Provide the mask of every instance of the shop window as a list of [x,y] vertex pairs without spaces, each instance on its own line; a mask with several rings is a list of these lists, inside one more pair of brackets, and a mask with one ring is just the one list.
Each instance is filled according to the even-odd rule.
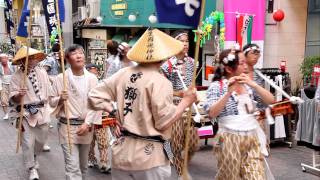
[[319,56],[320,54],[320,0],[309,0],[308,7],[307,24],[306,43],[305,55],[306,57],[311,56]]
[[320,13],[320,0],[309,0],[309,12],[312,13]]

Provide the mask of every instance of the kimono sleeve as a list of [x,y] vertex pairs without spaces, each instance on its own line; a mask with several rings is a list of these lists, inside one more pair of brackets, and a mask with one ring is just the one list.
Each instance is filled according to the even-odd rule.
[[9,101],[13,102],[12,101],[12,97],[13,97],[18,94],[19,94],[19,90],[21,87],[22,78],[19,76],[19,72],[16,72],[12,77],[10,82],[9,89]]
[[169,66],[169,62],[167,60],[161,67],[161,71],[164,76],[171,81],[172,77],[171,79],[171,74]]
[[166,81],[154,83],[150,93],[151,95],[151,107],[152,115],[154,119],[156,129],[162,129],[175,114],[176,110],[176,106],[173,103],[173,89],[171,84],[169,81],[165,80]]
[[62,89],[58,87],[60,87],[60,81],[64,81],[62,80],[62,76],[61,74],[56,78],[55,79],[53,82],[49,92],[49,103],[51,107],[57,107],[58,104],[60,99],[60,94]]
[[216,81],[212,83],[208,89],[206,93],[207,100],[204,105],[204,110],[208,112],[211,106],[220,99],[221,95],[221,88],[219,82]]
[[107,106],[109,106],[111,105],[111,101],[115,101],[116,93],[115,91],[116,87],[116,77],[118,76],[111,76],[110,78],[106,79],[100,83],[94,88],[89,92],[88,97],[89,104],[89,108],[93,110],[105,110]]
[[[101,124],[102,120],[102,111],[99,111],[93,110],[89,108],[88,111],[87,115],[85,119],[85,122],[88,124]],[[98,79],[94,76],[92,76],[91,80],[90,78],[91,86],[92,88],[96,87],[98,83]]]

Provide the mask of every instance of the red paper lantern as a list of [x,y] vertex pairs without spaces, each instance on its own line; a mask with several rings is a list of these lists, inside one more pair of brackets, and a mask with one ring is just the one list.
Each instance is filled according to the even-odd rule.
[[282,21],[284,19],[285,15],[283,10],[280,9],[276,10],[273,14],[273,19],[278,22]]

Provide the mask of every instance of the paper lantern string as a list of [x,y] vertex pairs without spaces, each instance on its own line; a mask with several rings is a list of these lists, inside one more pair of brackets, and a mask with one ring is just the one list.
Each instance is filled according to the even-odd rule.
[[203,22],[202,20],[202,26],[197,29],[199,30],[193,30],[194,34],[195,32],[195,37],[194,39],[196,42],[197,38],[200,38],[200,47],[202,47],[206,42],[206,41],[211,39],[211,34],[213,27],[213,26],[217,26],[217,33],[219,36],[219,40],[220,46],[223,50],[224,46],[225,38],[225,31],[224,14],[223,12],[215,11],[208,16],[208,18],[207,16]]

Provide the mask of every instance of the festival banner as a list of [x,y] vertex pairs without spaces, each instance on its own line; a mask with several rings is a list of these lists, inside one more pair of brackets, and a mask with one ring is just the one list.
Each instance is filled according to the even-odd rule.
[[[237,41],[237,17],[240,19],[241,15],[248,16],[248,15],[253,17],[251,39],[251,43],[255,43],[260,47],[261,51],[261,56],[256,66],[258,68],[262,68],[263,64],[263,52],[264,38],[265,16],[265,0],[224,0],[224,12],[225,16],[226,34],[225,48],[229,48],[233,46]],[[241,45],[245,46],[245,42]]]
[[7,32],[9,36],[12,48],[15,49],[14,46],[15,48],[15,34],[14,29],[13,12],[13,7],[12,9],[13,1],[11,0],[6,0],[4,1],[5,5],[5,17]]
[[188,26],[190,27],[197,28],[199,22],[201,5],[201,0],[155,0],[155,3],[157,12],[157,16],[159,23],[170,23]]
[[244,45],[249,44],[251,43],[252,37],[252,30],[253,16],[245,15],[239,15],[241,16],[237,18],[237,33],[236,38],[237,36],[236,42],[240,45],[240,49],[242,49]]
[[29,1],[28,0],[24,0],[24,3],[23,8],[21,14],[21,15],[17,32],[17,40],[22,41],[24,41],[28,36],[28,29],[27,31],[29,17],[30,15],[30,11],[28,6]]
[[[57,35],[61,33],[59,32],[57,32],[57,22],[58,24],[57,18],[56,11],[57,13],[56,6],[56,0],[42,0],[43,7],[46,20],[46,22],[49,34],[51,45],[56,42],[58,42],[59,36]],[[60,22],[64,22],[65,16],[64,0],[58,0],[59,15],[60,21]]]

